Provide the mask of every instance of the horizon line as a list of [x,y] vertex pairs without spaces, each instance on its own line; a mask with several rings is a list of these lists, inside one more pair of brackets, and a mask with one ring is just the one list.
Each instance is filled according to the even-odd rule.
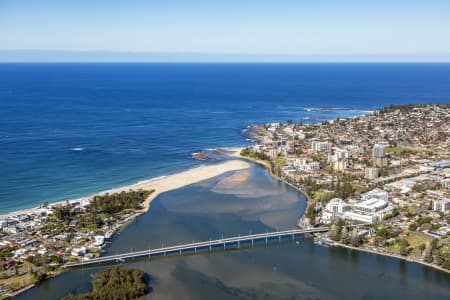
[[0,59],[0,64],[450,64],[450,60],[448,61],[377,61],[93,61],[95,60],[87,61],[69,61],[71,60],[64,61],[60,60],[50,61],[32,61],[34,60],[27,61],[23,60],[13,61],[4,61]]
[[450,63],[450,53],[443,52],[439,53],[404,54],[398,53],[371,54],[365,53],[343,54],[283,54],[253,53],[223,53],[179,52],[132,52],[100,50],[49,50],[27,49],[4,49],[0,51],[0,63],[38,63],[42,62],[55,63],[172,63]]

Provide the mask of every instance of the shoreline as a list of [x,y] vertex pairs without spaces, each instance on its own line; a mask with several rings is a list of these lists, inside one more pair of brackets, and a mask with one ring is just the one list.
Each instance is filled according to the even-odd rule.
[[[107,193],[112,193],[136,189],[145,189],[147,190],[154,189],[154,192],[144,201],[142,209],[136,211],[138,217],[148,211],[153,200],[163,193],[213,178],[228,172],[249,169],[250,165],[247,161],[257,164],[265,168],[273,179],[277,180],[293,188],[304,195],[306,199],[306,210],[311,202],[306,193],[297,187],[276,176],[272,172],[268,162],[240,155],[241,150],[246,147],[240,147],[238,148],[226,148],[228,154],[230,159],[217,164],[209,165],[204,165],[176,173],[146,180],[127,186],[116,188],[101,192],[85,197],[68,200],[69,201],[76,201],[80,199],[88,199],[96,195],[101,195]],[[373,250],[351,246],[335,242],[335,246],[368,253],[374,255],[389,257],[413,263],[417,263],[445,273],[450,275],[450,271],[435,265],[394,254],[380,252]],[[14,297],[36,286],[33,284],[14,292],[10,297]],[[12,215],[31,211],[36,208],[21,210],[17,212],[8,213],[8,215]],[[50,277],[56,277],[66,272],[68,270],[62,270]],[[127,223],[114,235],[118,235],[129,223]],[[60,203],[65,203],[66,200],[63,201],[50,203],[52,205]],[[298,222],[303,218],[304,214],[299,217],[296,225],[298,226]],[[6,216],[2,214],[0,217]]]
[[[239,148],[234,148],[232,149],[232,153],[230,153],[230,157],[231,156],[247,160],[262,166],[267,169],[267,170],[269,174],[272,178],[281,182],[287,185],[301,193],[302,193],[306,200],[306,204],[305,211],[306,212],[311,202],[306,192],[290,183],[277,176],[273,173],[269,164],[267,161],[265,161],[253,158],[240,155],[241,150],[245,148],[246,147],[243,147]],[[299,227],[299,225],[302,221],[305,214],[303,212],[303,215],[299,216],[296,223],[296,226]]]
[[[368,249],[356,247],[335,242],[335,246],[368,253],[375,255],[377,255],[394,258],[405,261],[413,263],[417,263],[434,269],[445,273],[450,274],[450,270],[445,269],[439,266],[414,259],[408,257],[404,257],[400,255],[393,254],[381,252],[376,251]],[[241,156],[239,151],[244,148],[239,148],[239,150],[236,148],[232,156],[237,157],[253,162],[266,168],[270,176],[275,179],[286,184],[300,192],[304,195],[307,201],[306,210],[311,202],[305,192],[291,184],[276,176],[271,172],[270,166],[268,162],[256,159],[249,157]],[[299,219],[296,225],[301,221],[304,215],[304,213]]]
[[215,177],[231,171],[236,171],[250,168],[250,165],[244,161],[234,160],[228,160],[218,164],[206,166],[202,166],[153,180],[136,184],[131,186],[132,189],[153,190],[155,191],[144,201],[143,205],[142,212],[147,212],[150,207],[152,201],[160,194],[168,191],[177,189]]
[[[232,158],[219,163],[210,165],[203,165],[173,174],[163,176],[143,181],[127,186],[112,189],[93,194],[89,196],[73,199],[50,203],[49,205],[63,204],[67,201],[72,202],[83,199],[87,200],[97,195],[102,195],[108,193],[115,193],[123,191],[136,190],[154,190],[144,201],[140,210],[135,211],[135,217],[131,220],[123,225],[114,235],[119,235],[122,230],[139,216],[147,212],[149,209],[153,200],[162,193],[177,189],[206,180],[210,179],[228,172],[243,170],[250,168],[250,164],[244,161]],[[2,215],[0,215],[0,218],[6,218],[9,216],[31,213],[35,210],[40,209],[39,206],[34,208],[26,209],[17,211]],[[8,294],[8,297],[14,297],[36,286],[36,284],[32,283]],[[49,277],[56,277],[66,272],[66,269],[61,269],[56,273]],[[231,158],[236,149],[228,149]]]
[[441,271],[445,273],[450,274],[450,270],[428,263],[419,260],[408,258],[410,257],[405,257],[400,255],[388,253],[381,252],[364,248],[356,247],[349,245],[342,244],[337,242],[334,242],[336,247],[346,248],[352,250],[359,251],[376,255],[394,258],[400,260],[401,260],[412,263],[417,263],[427,267],[433,268],[433,269]]
[[[248,163],[242,161],[230,159],[220,163],[209,165],[203,165],[180,172],[140,181],[131,185],[114,188],[98,192],[87,196],[71,199],[67,199],[49,203],[49,205],[54,205],[65,204],[67,200],[70,203],[82,200],[86,200],[99,195],[103,195],[107,193],[115,193],[125,191],[142,189],[155,190],[144,202],[141,212],[146,212],[149,208],[152,200],[162,193],[189,185],[218,176],[227,172],[240,170],[249,168]],[[36,206],[29,208],[22,209],[2,214],[0,214],[0,219],[18,215],[31,213],[42,206]],[[235,151],[234,149],[229,151]]]

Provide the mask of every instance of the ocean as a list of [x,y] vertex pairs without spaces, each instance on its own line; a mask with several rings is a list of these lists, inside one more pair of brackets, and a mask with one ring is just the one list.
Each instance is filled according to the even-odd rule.
[[206,163],[191,158],[191,154],[203,149],[246,145],[245,128],[250,124],[291,120],[295,122],[312,123],[334,118],[358,115],[391,104],[414,103],[450,103],[450,64],[129,64],[43,64],[0,64],[0,214],[49,202],[84,196],[100,191],[188,169]]

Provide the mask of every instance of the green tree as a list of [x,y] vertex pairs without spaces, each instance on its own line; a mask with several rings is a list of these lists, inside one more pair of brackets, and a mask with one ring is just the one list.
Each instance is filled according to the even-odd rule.
[[316,214],[315,207],[315,203],[310,203],[308,206],[307,210],[305,214],[306,217],[310,220],[310,224],[313,225],[315,225],[315,220]]
[[93,291],[89,293],[76,295],[70,295],[62,298],[65,300],[107,300],[111,299],[115,300],[126,299],[139,299],[147,293],[147,282],[145,281],[144,274],[141,270],[133,269],[128,269],[113,268],[101,271],[95,274],[92,280]]
[[420,251],[424,251],[426,247],[427,246],[423,243],[418,246],[418,247]]
[[392,232],[387,228],[385,227],[381,227],[383,228],[378,229],[376,235],[385,238],[383,239],[387,239],[391,237],[392,236]]
[[350,242],[354,247],[358,247],[361,243],[362,242],[361,238],[358,233],[358,231],[356,227],[354,227],[352,233]]
[[35,273],[33,273],[33,276],[35,283],[39,283],[43,281],[48,278],[48,274],[46,272],[42,271]]
[[343,244],[348,244],[350,243],[350,239],[347,227],[343,227],[342,231],[341,232],[340,239]]
[[339,240],[339,235],[340,231],[338,226],[336,225],[338,224],[332,224],[330,229],[328,233],[328,237],[331,239],[336,241]]
[[431,250],[433,250],[437,249],[438,241],[438,239],[437,238],[433,238],[430,243]]
[[409,244],[409,242],[405,239],[401,239],[399,242],[400,248],[399,253],[400,251],[400,255],[405,256],[407,256],[409,252],[408,248]]
[[418,226],[414,223],[411,223],[408,227],[409,230],[412,231],[416,231],[417,227]]

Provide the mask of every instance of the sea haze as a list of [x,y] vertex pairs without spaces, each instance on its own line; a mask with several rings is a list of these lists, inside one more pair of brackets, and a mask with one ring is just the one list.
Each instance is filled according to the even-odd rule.
[[[448,103],[450,98],[450,64],[0,64],[0,213],[37,205],[44,202],[72,198],[154,177],[176,172],[204,163],[191,159],[191,153],[207,148],[239,146],[248,143],[241,132],[248,124],[289,120],[313,122],[339,117],[356,115],[385,105],[418,102]],[[336,108],[324,111],[308,111],[308,108]]]

